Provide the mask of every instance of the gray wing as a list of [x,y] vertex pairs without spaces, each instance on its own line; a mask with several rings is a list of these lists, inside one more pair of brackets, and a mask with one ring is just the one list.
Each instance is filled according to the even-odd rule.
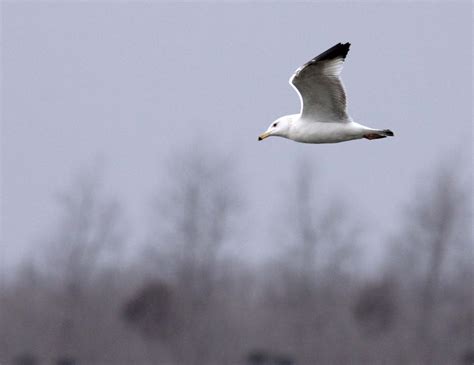
[[350,43],[343,44],[339,43],[311,60],[299,68],[292,76],[289,81],[299,94],[301,103],[301,114],[303,118],[312,119],[316,119],[319,121],[342,121],[347,119],[345,91],[339,76],[341,72],[343,63],[350,47]]

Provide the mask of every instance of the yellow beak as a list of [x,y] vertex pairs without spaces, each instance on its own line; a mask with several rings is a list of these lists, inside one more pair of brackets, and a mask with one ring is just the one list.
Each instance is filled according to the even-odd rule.
[[258,138],[259,142],[260,141],[270,136],[270,133],[269,132],[265,132],[261,134]]

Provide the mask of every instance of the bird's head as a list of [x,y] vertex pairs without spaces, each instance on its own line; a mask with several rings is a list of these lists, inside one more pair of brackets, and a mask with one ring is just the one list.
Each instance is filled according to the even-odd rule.
[[259,142],[260,141],[268,137],[273,136],[287,137],[290,124],[291,120],[290,116],[286,116],[279,118],[270,124],[270,125],[267,130],[258,137]]

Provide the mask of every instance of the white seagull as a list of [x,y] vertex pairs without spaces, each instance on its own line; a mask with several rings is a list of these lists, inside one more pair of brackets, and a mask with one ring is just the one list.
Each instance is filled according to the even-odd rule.
[[390,129],[373,129],[354,122],[347,113],[346,106],[346,96],[340,75],[345,58],[349,50],[350,43],[339,43],[317,56],[296,70],[289,81],[290,85],[295,88],[300,98],[301,104],[300,114],[287,115],[279,118],[272,123],[267,130],[259,136],[258,141],[271,136],[278,136],[304,143],[334,143],[357,139],[365,138],[369,140],[383,138],[394,135]]

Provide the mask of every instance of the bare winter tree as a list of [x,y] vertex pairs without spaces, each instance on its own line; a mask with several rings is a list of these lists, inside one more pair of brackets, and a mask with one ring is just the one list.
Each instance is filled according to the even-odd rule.
[[50,241],[51,248],[46,257],[51,276],[59,281],[61,291],[58,298],[61,303],[58,307],[63,316],[58,334],[58,348],[69,354],[78,354],[78,323],[86,314],[84,306],[84,290],[90,283],[91,278],[100,270],[115,260],[122,244],[123,234],[121,224],[120,209],[116,200],[104,196],[99,176],[95,171],[83,171],[77,178],[70,191],[58,195],[58,200],[62,209],[61,223],[58,230]]
[[[462,177],[451,165],[444,165],[437,169],[431,178],[415,195],[405,215],[404,233],[395,241],[396,249],[391,257],[392,272],[398,277],[408,296],[405,301],[407,305],[411,306],[405,319],[415,324],[412,328],[415,337],[411,340],[415,346],[413,353],[416,362],[426,364],[436,364],[453,363],[457,352],[461,351],[462,343],[467,343],[469,339],[457,337],[455,342],[451,338],[452,334],[445,332],[449,326],[447,321],[453,312],[466,313],[466,308],[472,306],[472,289],[467,282],[461,283],[452,280],[461,270],[465,276],[469,272],[473,281],[472,270],[468,270],[466,258],[474,259],[472,251],[472,233],[469,227],[472,222],[470,196],[462,181]],[[453,303],[452,296],[446,294],[449,287],[455,296],[465,292],[464,299],[471,298],[470,302]],[[473,327],[472,318],[463,325]],[[473,313],[472,307],[467,312]]]
[[350,337],[352,333],[348,330],[349,322],[345,319],[350,316],[347,298],[341,302],[340,298],[348,297],[351,279],[349,267],[355,265],[355,255],[359,234],[348,215],[348,210],[339,202],[331,198],[330,194],[315,195],[315,191],[325,191],[315,187],[319,184],[313,175],[313,168],[303,160],[297,167],[294,181],[291,185],[289,202],[287,206],[285,232],[279,236],[284,238],[288,246],[279,262],[273,281],[273,293],[267,299],[267,305],[282,312],[275,316],[280,319],[281,326],[279,336],[273,340],[273,346],[288,352],[297,354],[298,361],[304,364],[318,361],[325,363],[346,361],[345,357],[351,349],[334,351],[331,343],[341,342],[344,336]]
[[208,363],[213,356],[212,352],[220,352],[213,346],[223,321],[214,303],[223,299],[221,280],[223,276],[219,263],[224,248],[232,233],[231,225],[237,209],[239,199],[235,183],[225,161],[212,159],[206,154],[194,151],[178,159],[173,160],[168,177],[168,192],[158,197],[155,212],[157,225],[150,243],[155,250],[157,257],[155,264],[155,270],[175,286],[176,309],[179,313],[179,325],[183,330],[172,331],[167,339],[162,338],[172,350],[175,361],[188,364],[199,364]]
[[41,248],[34,257],[35,265],[26,264],[23,273],[14,284],[19,292],[15,295],[9,296],[10,320],[22,323],[29,318],[27,326],[23,327],[23,333],[18,332],[15,343],[9,348],[14,352],[32,351],[44,361],[79,359],[90,362],[101,358],[117,334],[117,327],[110,323],[111,309],[117,305],[111,301],[117,293],[113,291],[117,284],[116,277],[120,249],[123,241],[123,222],[120,208],[117,201],[104,193],[99,176],[95,171],[86,170],[78,175],[69,190],[59,194],[57,200],[61,209],[57,228],[45,241],[41,242]]

